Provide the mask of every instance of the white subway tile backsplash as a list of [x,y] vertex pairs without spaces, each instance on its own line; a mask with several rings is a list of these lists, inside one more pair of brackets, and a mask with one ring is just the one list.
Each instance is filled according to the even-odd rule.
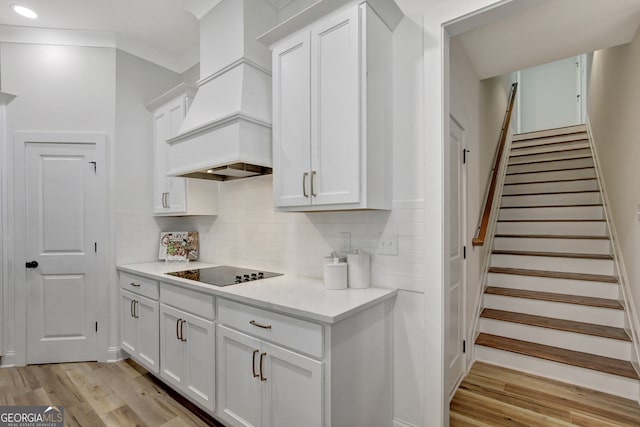
[[[420,201],[394,202],[394,211],[361,211],[290,213],[273,212],[271,175],[222,183],[220,187],[220,211],[217,217],[199,217],[155,218],[148,212],[119,211],[116,216],[116,254],[118,263],[156,261],[160,232],[172,230],[192,230],[200,232],[200,260],[211,263],[237,265],[306,276],[321,277],[323,257],[340,248],[339,232],[351,232],[351,246],[371,254],[371,280],[373,286],[418,291],[424,291],[424,244],[424,204]],[[383,236],[398,236],[398,255],[390,256],[377,254],[378,243]]]

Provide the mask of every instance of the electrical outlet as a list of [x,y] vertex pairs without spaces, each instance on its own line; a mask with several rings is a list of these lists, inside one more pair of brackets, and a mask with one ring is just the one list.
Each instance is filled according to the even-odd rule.
[[340,247],[339,251],[342,253],[347,253],[351,252],[351,236],[350,232],[340,232]]
[[378,251],[377,249],[378,254],[385,255],[398,255],[398,239],[397,235],[383,235],[380,240],[378,246]]

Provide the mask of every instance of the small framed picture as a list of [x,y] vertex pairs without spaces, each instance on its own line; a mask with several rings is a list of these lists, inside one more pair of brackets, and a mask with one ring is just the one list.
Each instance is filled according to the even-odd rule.
[[160,236],[159,255],[159,260],[172,261],[177,261],[198,260],[198,232],[175,231],[173,232],[162,232]]

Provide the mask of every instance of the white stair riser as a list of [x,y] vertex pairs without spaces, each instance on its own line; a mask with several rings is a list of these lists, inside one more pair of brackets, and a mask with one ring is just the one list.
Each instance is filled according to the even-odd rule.
[[623,310],[610,309],[555,302],[488,294],[484,294],[483,299],[483,307],[495,309],[549,317],[617,327],[624,327],[624,314]]
[[505,185],[503,191],[503,195],[512,194],[535,193],[566,192],[592,190],[599,191],[597,180],[593,179],[588,180],[576,181],[552,182],[510,185]]
[[565,206],[561,207],[518,208],[504,209],[499,210],[499,219],[503,220],[518,219],[516,220],[531,219],[604,219],[604,211],[602,206],[596,206],[568,207]]
[[605,222],[597,222],[592,222],[497,222],[496,234],[547,234],[570,235],[580,235],[607,236],[608,230]]
[[591,297],[613,299],[619,299],[619,285],[603,282],[595,282],[578,280],[562,279],[493,273],[489,273],[488,278],[488,286],[534,291],[586,296]]
[[476,360],[513,369],[548,378],[581,386],[637,401],[639,397],[638,381],[627,378],[546,360],[482,346],[475,345],[474,350]]
[[631,342],[606,338],[559,330],[485,318],[481,318],[479,324],[479,331],[494,335],[536,343],[556,347],[614,358],[625,360],[629,360],[631,356]]
[[593,167],[593,162],[592,158],[587,158],[585,159],[580,159],[560,160],[541,163],[536,163],[517,165],[509,165],[507,169],[507,174],[525,172],[529,173],[533,172],[552,171],[562,169],[566,169],[586,167]]
[[[531,142],[527,143],[523,143],[513,144],[510,151],[510,157],[513,158],[523,155],[545,153],[554,152],[572,149],[582,149],[589,148],[588,140],[564,137],[565,138],[556,138],[547,140],[543,143],[537,144]],[[564,142],[560,142],[561,139]]]
[[512,183],[525,182],[549,180],[568,179],[591,178],[596,178],[595,169],[596,168],[590,167],[583,169],[578,169],[557,171],[541,172],[534,172],[511,175],[507,175],[505,178],[505,183]]
[[499,250],[512,250],[525,251],[548,252],[574,253],[595,254],[601,254],[603,255],[610,254],[610,244],[609,240],[582,239],[566,239],[544,238],[518,238],[496,237],[494,240],[494,249]]
[[554,194],[532,195],[515,195],[503,196],[501,200],[501,207],[524,206],[546,206],[569,205],[600,204],[602,203],[599,191],[591,193],[576,193]]
[[513,268],[563,272],[611,275],[615,274],[613,260],[570,258],[519,255],[493,254],[491,257],[491,266]]
[[513,156],[509,158],[509,165],[527,164],[533,162],[544,162],[553,160],[557,161],[562,160],[576,159],[591,155],[590,148],[583,148],[569,151],[545,152],[526,156]]
[[549,129],[513,135],[512,140],[515,141],[520,141],[533,139],[538,138],[554,137],[574,135],[578,134],[582,134],[586,135],[586,125],[577,125],[561,128]]

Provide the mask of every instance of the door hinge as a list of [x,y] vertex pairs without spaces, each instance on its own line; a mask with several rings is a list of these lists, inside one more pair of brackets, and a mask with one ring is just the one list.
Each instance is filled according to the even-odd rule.
[[90,161],[89,164],[93,165],[94,173],[97,173],[97,162],[93,161]]
[[462,352],[465,353],[466,353],[466,340],[463,340]]
[[97,253],[97,242],[94,242],[94,252]]
[[98,332],[98,323],[96,320],[95,325],[95,331]]
[[470,151],[466,149],[463,149],[463,164],[466,164],[466,156],[467,158],[466,154]]
[[466,259],[467,257],[466,250],[466,246],[467,245],[463,246],[463,259]]

